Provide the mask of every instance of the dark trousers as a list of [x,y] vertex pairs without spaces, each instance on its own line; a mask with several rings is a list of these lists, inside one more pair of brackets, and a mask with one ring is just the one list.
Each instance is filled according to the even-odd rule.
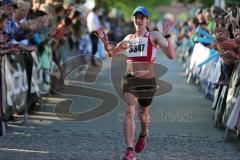
[[91,61],[92,65],[96,65],[95,58],[94,57],[96,54],[98,47],[98,37],[93,33],[96,33],[96,31],[94,31],[90,33],[90,37],[92,44],[92,52]]
[[223,74],[221,77],[221,79],[229,81],[227,80],[230,80],[233,70],[235,65],[233,64],[228,65],[224,63],[222,63],[221,68],[221,70]]
[[31,94],[31,88],[32,76],[33,62],[33,58],[31,54],[29,53],[25,53],[23,54],[24,60],[24,61],[26,69],[27,81],[28,85],[27,98],[27,105],[30,105],[30,101],[31,97],[30,98]]

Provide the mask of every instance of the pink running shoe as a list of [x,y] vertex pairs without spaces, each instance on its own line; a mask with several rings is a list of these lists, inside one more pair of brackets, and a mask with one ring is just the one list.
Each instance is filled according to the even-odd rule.
[[138,153],[142,152],[144,149],[146,145],[147,138],[148,134],[148,129],[147,132],[145,136],[146,137],[141,137],[141,136],[140,134],[137,142],[135,146],[135,152]]
[[125,154],[125,158],[124,156],[123,160],[136,160],[136,158],[134,152],[130,150],[127,150]]

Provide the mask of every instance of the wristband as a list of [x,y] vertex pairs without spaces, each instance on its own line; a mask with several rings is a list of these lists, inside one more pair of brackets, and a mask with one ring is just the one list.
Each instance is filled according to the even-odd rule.
[[163,36],[166,38],[166,39],[171,37],[171,34],[169,33]]

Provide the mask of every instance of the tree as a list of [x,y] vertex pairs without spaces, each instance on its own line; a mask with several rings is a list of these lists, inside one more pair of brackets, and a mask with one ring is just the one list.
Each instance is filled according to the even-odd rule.
[[231,6],[240,6],[240,0],[225,0],[226,5]]
[[[208,7],[212,5],[213,5],[215,0],[176,0],[179,2],[187,4],[191,3],[198,2],[201,4],[202,4],[203,7]],[[226,5],[235,6],[240,6],[240,0],[225,0]]]
[[119,1],[113,0],[96,0],[97,6],[100,7],[101,7],[109,11],[113,7],[118,9],[119,10],[123,13],[125,17],[130,17],[132,14],[134,8],[141,5],[141,6],[145,6],[149,10],[150,14],[150,18],[154,20],[155,20],[160,17],[160,15],[156,13],[158,7],[160,6],[169,5],[174,0],[160,0],[162,1],[156,0],[148,0],[150,1],[144,0],[117,0]]
[[179,0],[177,1],[183,3],[188,4],[197,2],[199,3],[203,6],[201,7],[209,7],[214,4],[214,1],[216,0]]

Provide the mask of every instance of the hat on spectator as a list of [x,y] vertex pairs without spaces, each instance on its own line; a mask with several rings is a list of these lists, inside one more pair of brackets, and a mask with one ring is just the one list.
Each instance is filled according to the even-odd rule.
[[134,16],[137,12],[141,13],[142,14],[146,17],[149,17],[149,13],[147,9],[143,6],[139,6],[135,8],[132,15]]
[[15,3],[11,0],[3,0],[2,3],[4,5],[14,5]]
[[13,1],[11,0],[3,0],[2,3],[3,6],[13,6],[14,8],[18,8],[17,4]]
[[11,6],[15,7],[13,8],[18,8],[18,6],[16,2],[11,0],[3,0],[2,3],[3,6],[8,6],[6,5]]

